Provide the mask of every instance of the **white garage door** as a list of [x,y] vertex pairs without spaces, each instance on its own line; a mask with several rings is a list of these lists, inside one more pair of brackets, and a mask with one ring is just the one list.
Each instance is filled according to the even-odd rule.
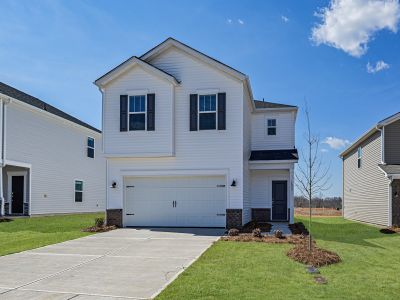
[[225,227],[226,197],[225,176],[184,176],[175,177],[169,176],[167,177],[133,177],[125,178],[125,195],[124,218],[124,226],[157,226],[180,227]]

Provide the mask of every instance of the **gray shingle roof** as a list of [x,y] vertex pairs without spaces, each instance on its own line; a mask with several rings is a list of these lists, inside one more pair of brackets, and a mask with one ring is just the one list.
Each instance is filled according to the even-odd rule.
[[297,108],[297,106],[283,104],[270,102],[259,100],[254,100],[255,106],[257,109],[268,108]]
[[250,161],[269,160],[298,160],[298,154],[297,149],[285,149],[281,150],[259,150],[251,151]]
[[98,129],[72,116],[43,101],[37,98],[25,93],[6,84],[0,81],[0,93],[8,96],[23,102],[50,113],[87,128],[94,131],[101,133],[102,132]]
[[400,174],[400,165],[384,165],[380,164],[379,166],[385,173],[389,175],[393,175]]

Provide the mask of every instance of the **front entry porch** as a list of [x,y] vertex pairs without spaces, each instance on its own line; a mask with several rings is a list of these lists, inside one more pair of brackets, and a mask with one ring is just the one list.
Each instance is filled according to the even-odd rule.
[[0,196],[0,215],[13,216],[26,216],[30,214],[29,200],[30,180],[30,168],[13,165],[5,165],[1,170],[1,178],[0,182],[2,183],[1,188],[2,192]]
[[[294,207],[293,184],[293,166],[281,166],[283,168],[278,168],[279,166],[273,165],[264,165],[251,165],[250,172],[250,177],[251,183],[250,187],[251,211],[252,220],[259,222],[294,222]],[[274,167],[271,169],[267,168],[269,167]]]

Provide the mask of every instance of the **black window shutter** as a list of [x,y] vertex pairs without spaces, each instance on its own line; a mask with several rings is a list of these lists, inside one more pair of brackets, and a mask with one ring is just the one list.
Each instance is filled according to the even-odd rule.
[[120,131],[127,131],[128,119],[128,96],[126,95],[120,95]]
[[226,93],[218,93],[218,130],[225,130],[226,128]]
[[147,94],[147,131],[154,131],[155,129],[155,94]]
[[196,94],[190,94],[190,131],[197,131],[198,129],[198,95]]

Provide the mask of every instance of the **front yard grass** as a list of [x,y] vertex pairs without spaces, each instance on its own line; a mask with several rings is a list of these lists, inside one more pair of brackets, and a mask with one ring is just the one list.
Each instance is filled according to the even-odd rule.
[[[218,241],[159,295],[158,299],[316,299],[398,299],[400,292],[400,265],[399,261],[400,253],[400,234],[385,235],[379,232],[379,228],[345,220],[340,217],[332,217],[324,218],[320,217],[314,219],[312,226],[313,234],[317,241],[317,245],[323,248],[334,251],[340,255],[343,261],[338,264],[320,268],[321,273],[327,280],[328,284],[319,284],[315,282],[313,276],[306,273],[305,266],[289,259],[285,254],[292,245],[284,244],[269,244],[253,242],[234,242]],[[305,217],[298,217],[297,221],[307,222]]]
[[17,218],[10,222],[0,222],[0,256],[36,248],[69,240],[93,234],[88,232],[82,232],[81,229],[94,225],[95,218],[100,217],[104,217],[104,213],[93,213],[91,214],[84,214],[66,215],[24,218]]

